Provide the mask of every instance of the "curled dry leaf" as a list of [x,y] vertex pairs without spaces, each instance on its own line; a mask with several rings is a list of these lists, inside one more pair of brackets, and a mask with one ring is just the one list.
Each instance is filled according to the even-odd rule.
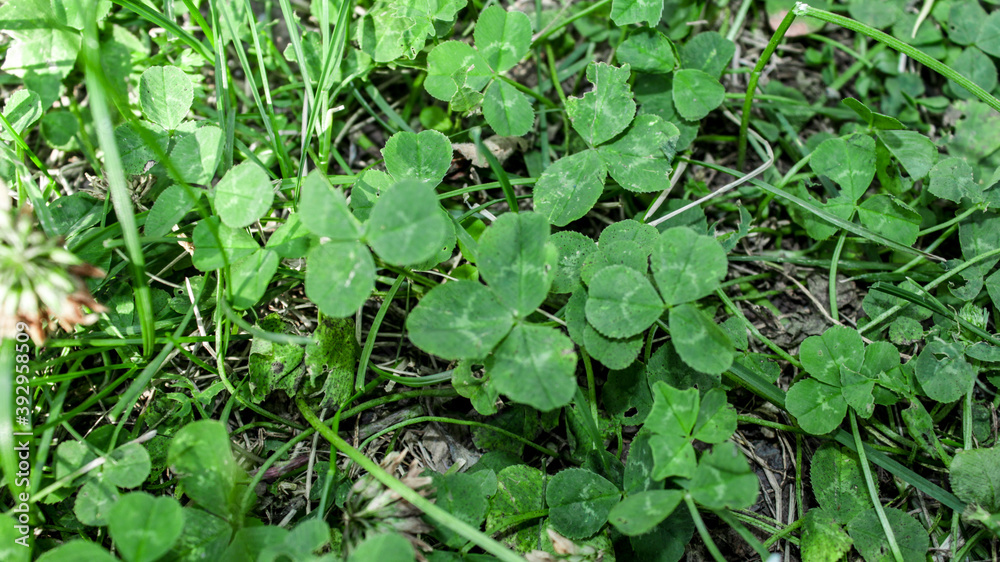
[[[483,144],[496,157],[501,165],[516,151],[523,151],[528,148],[529,142],[524,137],[504,136],[495,135],[483,140]],[[466,159],[471,161],[472,165],[481,168],[489,166],[485,156],[479,153],[474,143],[458,143],[453,145],[453,149],[460,154]]]

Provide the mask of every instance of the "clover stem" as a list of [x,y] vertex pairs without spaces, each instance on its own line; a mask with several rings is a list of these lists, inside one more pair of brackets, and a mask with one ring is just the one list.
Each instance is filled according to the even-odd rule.
[[600,418],[596,403],[596,387],[593,368],[589,355],[584,348],[580,347],[580,354],[583,361],[587,377],[588,395],[592,415],[595,420]]
[[725,562],[725,558],[712,538],[690,494],[686,492],[684,499],[696,527],[707,549],[716,562]]

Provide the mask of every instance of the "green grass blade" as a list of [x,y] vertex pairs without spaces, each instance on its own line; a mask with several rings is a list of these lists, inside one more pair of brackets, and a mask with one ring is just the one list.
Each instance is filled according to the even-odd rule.
[[995,110],[1000,112],[1000,100],[949,66],[928,55],[922,51],[903,42],[879,30],[847,17],[814,8],[803,2],[798,2],[791,13],[815,18],[860,33],[885,44],[957,83]]
[[173,21],[162,14],[154,10],[146,4],[131,0],[111,0],[115,3],[130,10],[143,18],[159,27],[161,27],[178,38],[194,50],[208,61],[212,61],[213,58],[211,49],[198,40],[191,34],[182,28]]
[[[912,485],[916,489],[961,514],[966,507],[964,503],[951,493],[931,482],[883,453],[863,444],[865,454],[870,461]],[[785,392],[767,381],[757,374],[735,362],[724,374],[728,379],[767,400],[781,409],[785,410]],[[833,434],[833,439],[853,451],[858,452],[852,434],[842,429]]]
[[511,211],[517,213],[519,210],[517,202],[517,196],[513,190],[510,179],[508,175],[493,153],[483,143],[481,137],[481,130],[477,127],[470,130],[469,134],[476,146],[477,152],[485,157],[491,169],[497,177]]
[[[109,186],[109,193],[118,221],[121,225],[133,281],[133,291],[135,295],[136,311],[142,329],[143,353],[147,357],[152,354],[155,343],[155,320],[152,307],[152,297],[145,273],[145,260],[131,198],[114,134],[108,103],[108,88],[100,62],[100,48],[95,18],[87,16],[84,33],[83,50],[86,72],[86,83],[94,125],[100,144],[105,156],[105,173]],[[91,12],[96,8],[96,4],[90,4]]]
[[[876,233],[860,225],[845,220],[785,191],[759,179],[753,178],[749,182],[770,194],[787,201],[816,216],[840,228],[870,241],[876,244],[886,246],[897,251],[918,256],[931,261],[945,261],[941,258],[912,247],[903,245]],[[700,165],[738,177],[743,174],[730,168],[707,162],[693,159],[685,159],[689,162]]]
[[430,518],[477,545],[504,562],[523,562],[523,558],[495,540],[441,508],[401,482],[344,440],[323,423],[310,408],[302,397],[298,397],[296,403],[300,411],[311,426],[330,442],[330,444],[358,465],[385,486],[422,511]]

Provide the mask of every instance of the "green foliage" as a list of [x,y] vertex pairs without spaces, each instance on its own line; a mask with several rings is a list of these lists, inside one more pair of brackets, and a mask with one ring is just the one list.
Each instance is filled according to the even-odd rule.
[[[929,2],[919,14],[900,0],[748,3],[630,0],[548,3],[409,0],[277,2],[271,14],[257,14],[245,3],[11,0],[0,7],[5,43],[0,172],[11,205],[0,203],[0,365],[16,425],[35,436],[28,459],[0,453],[4,501],[28,504],[28,533],[19,508],[0,518],[0,560],[240,561],[616,559],[671,562],[705,554],[718,560],[798,547],[802,560],[924,560],[932,544],[987,560],[990,537],[1000,534],[992,425],[1000,350],[996,326],[1000,292],[1000,102],[994,97],[1000,53],[1000,0]],[[801,509],[776,512],[759,491],[794,499]]]
[[[585,215],[601,196],[605,179],[608,174],[628,191],[643,192],[662,189],[661,181],[669,174],[679,132],[675,126],[655,116],[641,116],[634,121],[636,109],[628,82],[630,68],[627,64],[617,67],[602,63],[594,63],[587,66],[587,78],[595,88],[581,97],[567,99],[566,112],[575,130],[590,148],[556,161],[543,172],[534,187],[535,209],[556,226],[563,226]],[[624,135],[607,144],[623,132]]]
[[143,72],[139,82],[140,105],[146,118],[166,129],[176,129],[181,123],[192,105],[193,97],[193,90],[191,81],[182,70],[174,66],[153,66]]
[[609,511],[619,502],[621,494],[615,485],[598,475],[585,469],[568,469],[555,474],[546,487],[546,501],[549,506],[549,519],[554,528],[568,538],[577,539],[587,538],[599,530],[607,520]]
[[202,420],[187,425],[175,434],[171,442],[168,458],[171,469],[176,473],[183,493],[204,509],[228,520],[235,521],[242,516],[241,507],[237,500],[243,475],[230,450],[228,435],[225,429],[219,422],[212,420]]
[[141,492],[135,492],[124,496],[116,502],[109,515],[109,531],[121,556],[128,562],[147,562],[155,560],[169,551],[175,542],[179,539],[184,527],[184,515],[181,507],[175,498],[167,497],[157,497]]
[[431,95],[443,101],[448,101],[454,111],[469,111],[480,105],[486,122],[501,136],[521,136],[527,133],[534,121],[534,112],[526,96],[504,79],[504,74],[518,64],[528,52],[531,40],[531,24],[529,18],[521,12],[513,11],[509,12],[498,6],[491,6],[481,12],[474,32],[475,48],[459,42],[443,42],[428,54],[428,76],[425,87]]

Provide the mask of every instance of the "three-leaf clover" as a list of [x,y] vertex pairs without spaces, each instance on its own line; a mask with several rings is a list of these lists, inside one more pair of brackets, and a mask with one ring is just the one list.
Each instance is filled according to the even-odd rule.
[[299,209],[302,225],[319,240],[308,252],[305,285],[306,294],[329,316],[344,317],[354,313],[370,295],[374,287],[376,266],[369,246],[384,262],[399,266],[410,266],[432,261],[453,248],[454,230],[451,221],[439,203],[434,188],[446,174],[451,158],[451,144],[445,136],[435,131],[424,131],[420,133],[400,132],[389,139],[383,151],[388,173],[367,171],[386,189],[373,191],[355,188],[353,194],[374,204],[363,207],[365,222],[361,223],[352,212],[342,191],[333,187],[319,171],[311,172],[303,184]]
[[842,326],[833,326],[821,335],[806,338],[801,345],[799,354],[805,371],[812,375],[795,383],[787,393],[786,406],[804,430],[814,434],[827,433],[837,428],[843,420],[849,406],[865,419],[871,416],[875,405],[875,385],[890,389],[899,389],[892,382],[894,370],[900,366],[899,353],[891,343],[879,341],[866,346],[858,331]]
[[[610,511],[609,520],[625,535],[638,535],[647,532],[670,515],[687,492],[698,503],[713,509],[748,507],[756,500],[757,490],[756,478],[747,463],[728,440],[736,430],[737,417],[722,388],[714,388],[703,394],[696,388],[681,390],[658,380],[652,387],[653,404],[642,430],[651,434],[648,438],[653,464],[649,477],[655,481],[670,477],[690,479],[681,484],[688,490],[630,490],[629,496]],[[692,443],[696,440],[718,445],[698,458]]]
[[535,209],[547,217],[553,225],[563,226],[585,215],[593,206],[602,194],[606,177],[610,174],[623,188],[635,192],[663,191],[668,180],[679,132],[675,126],[654,115],[636,115],[636,107],[628,82],[631,70],[628,64],[618,67],[602,63],[592,63],[587,68],[586,75],[595,88],[580,98],[568,98],[565,108],[574,128],[590,148],[556,161],[543,172],[534,188]]
[[411,341],[423,350],[446,359],[477,361],[484,365],[488,379],[482,385],[490,385],[513,400],[546,411],[566,405],[576,392],[575,372],[577,359],[570,339],[554,328],[529,323],[527,319],[546,298],[556,272],[557,250],[549,241],[549,225],[542,216],[535,213],[509,213],[498,218],[483,234],[479,242],[479,274],[488,285],[462,280],[448,282],[431,290],[409,316],[406,323]]
[[[577,287],[566,306],[566,318],[570,336],[596,359],[612,369],[624,369],[634,361],[641,347],[642,333],[656,322],[669,309],[669,326],[674,346],[684,362],[701,372],[717,376],[731,366],[733,345],[728,335],[708,316],[692,303],[714,291],[726,273],[728,263],[725,252],[715,238],[699,234],[686,227],[675,227],[660,233],[653,227],[633,221],[623,221],[601,234],[597,251],[591,250],[580,267],[580,279],[587,287]],[[566,251],[573,251],[574,246],[564,246]]]
[[522,136],[529,131],[534,121],[534,112],[529,101],[503,74],[515,66],[529,51],[531,40],[531,26],[529,18],[524,13],[515,11],[508,12],[497,6],[491,6],[481,13],[474,32],[475,47],[459,41],[446,41],[435,47],[427,56],[428,72],[424,85],[426,91],[436,98],[450,103],[455,111],[470,111],[481,104],[484,118],[497,134],[503,136]]

